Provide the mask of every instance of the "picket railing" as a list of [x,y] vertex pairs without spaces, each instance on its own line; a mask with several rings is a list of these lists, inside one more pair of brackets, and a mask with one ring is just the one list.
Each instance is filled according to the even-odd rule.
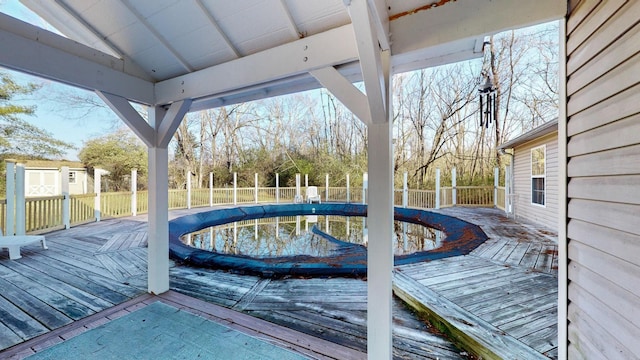
[[73,225],[85,223],[95,220],[95,194],[85,194],[81,195],[70,195],[70,223]]
[[63,228],[62,213],[62,208],[64,196],[49,196],[47,197],[38,197],[26,198],[25,203],[25,211],[26,215],[25,220],[25,231],[29,233],[44,230],[49,230]]
[[[27,198],[25,203],[26,215],[26,232],[34,233],[64,228],[63,211],[63,196]],[[184,209],[189,205],[193,207],[203,207],[211,205],[229,205],[234,203],[234,188],[217,188],[212,190],[208,189],[192,189],[190,202],[187,201],[187,190],[169,190],[169,209]],[[477,187],[469,186],[440,187],[440,207],[467,206],[490,207],[494,206],[494,187],[486,186]],[[100,193],[100,215],[102,219],[132,215],[132,193],[128,192]],[[95,193],[84,195],[70,195],[69,211],[70,226],[95,221]],[[417,208],[436,208],[436,190],[408,190],[405,205],[403,190],[395,190],[393,203],[397,206],[405,206]],[[328,194],[325,187],[320,187],[323,201],[340,201],[356,203],[363,203],[363,190],[359,187],[328,187]],[[277,198],[280,203],[293,203],[296,192],[296,187],[278,188],[278,197],[276,197],[276,188],[257,187],[258,203],[275,203]],[[256,203],[256,187],[236,188],[236,204]],[[136,214],[148,213],[148,191],[137,191],[136,196]],[[6,200],[0,198],[0,226],[6,230]],[[497,190],[497,207],[504,209],[505,195],[505,188],[500,186]],[[301,187],[302,197],[306,188]],[[456,197],[454,202],[453,196],[454,192]]]

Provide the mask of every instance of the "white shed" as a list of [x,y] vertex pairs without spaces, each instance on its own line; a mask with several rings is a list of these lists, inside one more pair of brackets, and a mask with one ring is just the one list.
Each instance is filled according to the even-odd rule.
[[73,195],[76,194],[86,194],[88,188],[88,177],[87,170],[82,163],[66,161],[32,160],[20,161],[25,164],[25,192],[27,197],[48,196],[60,195],[62,190],[61,167],[65,166],[69,167],[69,193]]
[[501,149],[507,150],[513,156],[510,169],[512,176],[511,190],[507,196],[512,200],[512,207],[511,211],[517,218],[543,225],[557,232],[558,226],[558,119],[546,123],[501,145]]

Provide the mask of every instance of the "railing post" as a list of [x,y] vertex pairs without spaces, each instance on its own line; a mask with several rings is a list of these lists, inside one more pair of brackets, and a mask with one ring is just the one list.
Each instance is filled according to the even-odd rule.
[[276,176],[275,181],[276,190],[275,191],[275,195],[276,203],[278,204],[280,203],[280,199],[279,182],[279,174],[277,173],[274,175]]
[[257,205],[258,201],[258,173],[255,173],[254,176],[254,201]]
[[187,190],[187,194],[186,205],[187,209],[191,209],[191,188],[192,186],[191,181],[192,183],[191,176],[191,171],[189,170],[187,174],[187,180],[186,178],[187,186],[186,184]]
[[[23,164],[17,164],[15,178],[16,178],[15,195],[16,200],[15,207],[16,218],[15,219],[16,226],[15,230],[17,235],[24,235],[26,232],[26,210],[25,187],[25,168]],[[64,202],[63,205],[63,214],[65,214],[64,209]],[[68,207],[66,213],[68,215]]]
[[294,203],[301,203],[302,201],[300,190],[301,184],[301,178],[299,173],[297,173],[296,176],[296,193],[294,197]]
[[349,203],[350,201],[350,175],[348,174],[346,174],[346,202]]
[[63,198],[62,209],[62,219],[65,230],[70,228],[70,201],[69,178],[69,167],[64,165],[61,169],[61,190]]
[[500,168],[496,167],[494,169],[494,207],[497,207],[498,203],[498,195],[499,175],[499,169]]
[[368,173],[364,173],[363,176],[363,180],[362,199],[362,203],[365,204],[366,204],[366,197],[368,186]]
[[329,201],[329,173],[325,174],[325,201]]
[[407,208],[408,206],[408,173],[406,172],[404,172],[403,177],[403,189],[402,204],[403,208]]
[[213,207],[213,191],[214,187],[213,180],[213,172],[210,172],[209,175],[209,206],[212,207]]
[[455,206],[456,206],[457,202],[457,195],[456,180],[457,182],[456,175],[456,167],[452,168],[452,205]]
[[15,184],[16,186],[15,177],[15,167],[16,165],[14,160],[6,160],[6,218],[5,235],[15,235]]
[[435,187],[436,185],[435,194],[435,207],[436,209],[440,209],[440,169],[436,169],[436,174]]
[[132,216],[137,216],[137,169],[132,169],[131,172],[131,206]]
[[307,187],[308,189],[309,184],[308,183],[308,174],[305,174],[305,191]]
[[95,195],[94,204],[94,215],[97,223],[101,220],[101,177],[104,170],[96,168],[94,170],[94,191]]
[[236,205],[237,205],[237,174],[235,171],[233,174],[233,204]]

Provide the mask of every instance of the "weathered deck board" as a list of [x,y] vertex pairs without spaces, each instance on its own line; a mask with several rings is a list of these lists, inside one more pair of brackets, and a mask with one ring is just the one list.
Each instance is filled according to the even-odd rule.
[[[437,307],[437,303],[443,299],[452,302],[444,308],[442,317],[455,327],[466,328],[469,324],[460,321],[460,314],[449,314],[449,320],[446,313],[453,305],[465,314],[486,323],[480,327],[488,327],[491,331],[482,336],[493,337],[492,331],[502,331],[531,349],[552,358],[557,356],[557,264],[557,246],[552,233],[545,229],[539,229],[532,225],[521,226],[514,222],[486,209],[478,209],[472,212],[466,209],[445,209],[441,212],[452,214],[464,213],[463,218],[479,225],[491,238],[468,255],[407,266],[398,267],[396,272],[402,276],[407,276],[422,285],[422,290],[410,284],[408,289],[393,289],[404,293],[414,291],[427,291],[435,300],[428,296],[424,304],[415,306]],[[474,330],[467,329],[472,335]],[[438,269],[438,273],[431,270]]]

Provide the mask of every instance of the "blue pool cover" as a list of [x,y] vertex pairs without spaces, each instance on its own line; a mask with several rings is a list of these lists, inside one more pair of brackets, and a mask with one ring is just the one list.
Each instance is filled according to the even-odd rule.
[[[210,227],[238,221],[280,216],[313,215],[367,216],[367,205],[343,203],[324,203],[322,204],[292,204],[247,206],[212,210],[179,217],[169,222],[169,244],[171,257],[183,263],[195,266],[229,270],[268,277],[299,276],[339,276],[366,277],[367,258],[366,249],[362,245],[347,243],[334,238],[328,240],[340,243],[339,249],[334,256],[322,257],[315,257],[304,255],[268,258],[256,258],[244,255],[223,254],[194,248],[182,243],[180,236]],[[446,236],[439,248],[395,257],[394,264],[399,265],[432,260],[467,254],[489,238],[478,226],[457,218],[424,210],[395,207],[394,212],[395,220],[419,224],[443,231]],[[327,238],[327,234],[319,234]]]

